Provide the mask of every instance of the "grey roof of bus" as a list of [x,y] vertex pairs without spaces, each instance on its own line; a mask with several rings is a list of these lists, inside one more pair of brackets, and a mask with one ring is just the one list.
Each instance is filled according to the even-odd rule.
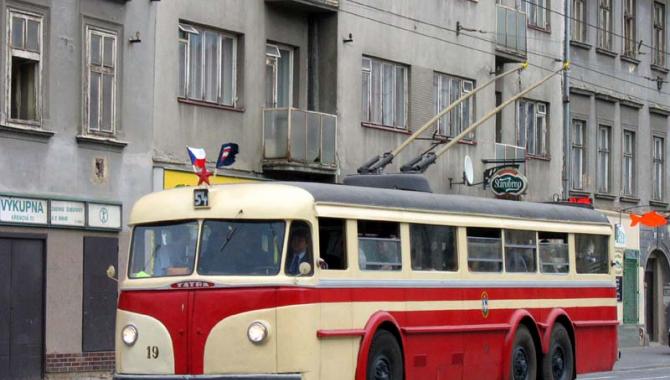
[[586,223],[610,224],[605,215],[592,209],[562,205],[521,201],[502,200],[479,197],[449,194],[440,194],[346,185],[302,182],[286,182],[282,184],[298,187],[310,193],[317,202],[409,209],[510,217],[515,218]]

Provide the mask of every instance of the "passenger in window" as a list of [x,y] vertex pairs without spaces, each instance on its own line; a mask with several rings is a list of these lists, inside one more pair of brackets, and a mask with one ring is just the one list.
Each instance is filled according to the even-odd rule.
[[[154,276],[166,276],[185,275],[189,274],[191,270],[190,266],[193,261],[195,242],[191,242],[187,234],[181,233],[177,233],[172,236],[167,236],[165,244],[160,245],[156,251],[154,262]],[[167,240],[168,238],[172,238],[172,241]]]
[[[379,269],[382,270],[400,270],[400,259],[397,251],[396,246],[393,241],[377,240],[377,250],[379,258],[381,265]],[[392,239],[396,239],[393,236]]]
[[[300,274],[300,263],[308,263],[311,267],[312,259],[312,255],[309,246],[308,231],[303,228],[298,228],[296,229],[292,229],[290,237],[290,242],[286,265],[286,274],[295,276]],[[309,274],[313,272],[312,268]]]

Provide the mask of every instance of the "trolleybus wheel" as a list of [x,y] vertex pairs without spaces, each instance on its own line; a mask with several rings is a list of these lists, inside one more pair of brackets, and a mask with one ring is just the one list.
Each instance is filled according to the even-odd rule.
[[574,359],[571,341],[568,333],[564,326],[557,322],[552,331],[551,336],[550,347],[548,353],[544,355],[542,365],[543,379],[548,380],[567,380],[573,378],[574,366]]
[[402,352],[393,334],[386,330],[380,330],[376,332],[371,345],[368,357],[366,380],[402,380],[404,375]]
[[535,380],[537,372],[537,360],[535,346],[531,334],[525,326],[520,325],[517,330],[511,356],[510,379],[515,380]]

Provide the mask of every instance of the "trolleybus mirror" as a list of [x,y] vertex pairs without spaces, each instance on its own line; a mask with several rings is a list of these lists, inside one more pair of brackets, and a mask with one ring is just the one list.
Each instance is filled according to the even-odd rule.
[[112,265],[111,265],[107,268],[106,273],[107,277],[115,281],[118,281],[116,277],[116,270],[114,266]]
[[312,270],[312,268],[310,264],[306,262],[300,263],[299,270],[300,276],[304,276],[310,274]]
[[473,165],[471,159],[468,155],[466,155],[464,161],[464,165],[463,180],[467,186],[471,186],[474,182],[474,176]]

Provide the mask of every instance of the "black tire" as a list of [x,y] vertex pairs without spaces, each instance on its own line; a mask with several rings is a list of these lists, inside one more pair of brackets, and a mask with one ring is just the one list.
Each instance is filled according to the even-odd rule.
[[554,327],[552,331],[549,352],[543,357],[542,366],[543,380],[568,380],[573,379],[575,364],[571,339],[565,327],[558,322]]
[[510,380],[535,380],[537,375],[537,358],[535,345],[532,337],[528,329],[524,325],[520,325],[517,330],[510,358]]
[[394,335],[388,331],[384,330],[378,330],[375,334],[373,338],[368,357],[366,376],[366,380],[402,380],[404,377],[403,360],[401,349]]

